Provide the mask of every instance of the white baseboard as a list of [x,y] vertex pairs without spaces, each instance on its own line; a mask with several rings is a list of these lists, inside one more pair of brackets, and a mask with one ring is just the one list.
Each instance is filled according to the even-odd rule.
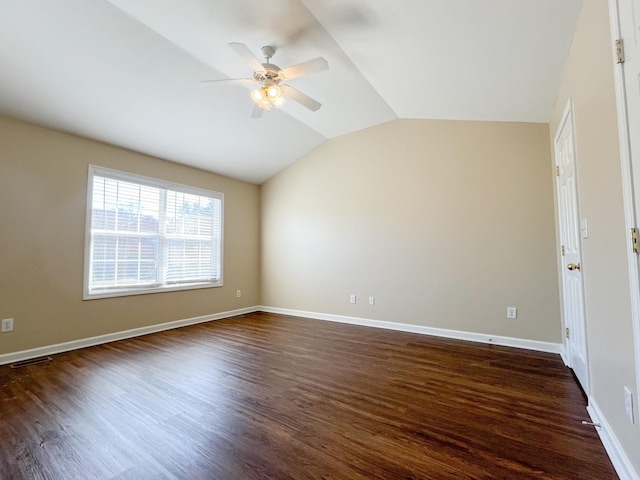
[[596,430],[607,453],[620,479],[621,480],[640,480],[640,475],[635,470],[602,412],[593,398],[590,397],[587,409],[593,423],[600,424],[600,428],[596,427]]
[[256,306],[224,312],[168,322],[151,326],[138,328],[67,342],[0,355],[0,365],[13,363],[30,359],[64,352],[87,347],[111,342],[191,325],[255,312],[259,310]]
[[179,320],[98,336],[0,355],[0,365],[8,364],[35,358],[130,338],[195,324],[261,311],[364,326],[394,330],[483,343],[500,345],[539,351],[562,354],[561,349],[562,345],[553,343],[507,337],[444,329],[385,321],[312,312],[261,306],[254,306],[246,308],[197,317]]
[[13,363],[30,359],[64,352],[167,330],[259,311],[289,315],[336,322],[422,334],[447,338],[533,350],[552,353],[562,354],[562,345],[554,343],[452,330],[393,322],[296,310],[262,306],[254,306],[241,309],[185,319],[98,336],[0,355],[0,365]]
[[304,317],[314,319],[364,326],[394,330],[469,341],[490,344],[520,348],[551,353],[560,354],[562,345],[554,343],[500,336],[453,330],[436,328],[417,325],[362,318],[295,310],[264,306],[259,306],[257,310],[272,313]]

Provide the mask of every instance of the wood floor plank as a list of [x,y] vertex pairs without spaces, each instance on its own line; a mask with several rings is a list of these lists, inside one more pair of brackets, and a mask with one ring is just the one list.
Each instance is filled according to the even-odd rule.
[[556,355],[264,313],[256,313],[55,355],[50,362],[18,368],[0,367],[0,479],[124,480],[165,479],[548,479],[613,479],[618,478],[594,430],[580,422],[588,419],[585,400],[571,373]]

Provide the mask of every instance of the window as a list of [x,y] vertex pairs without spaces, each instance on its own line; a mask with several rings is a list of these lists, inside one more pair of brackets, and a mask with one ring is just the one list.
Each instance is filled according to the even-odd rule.
[[90,165],[89,170],[84,292],[84,299],[99,298],[176,290],[222,286],[222,238],[223,194]]

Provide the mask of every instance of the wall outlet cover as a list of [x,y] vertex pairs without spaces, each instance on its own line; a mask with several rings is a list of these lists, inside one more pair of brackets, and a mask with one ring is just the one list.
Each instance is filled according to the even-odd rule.
[[2,321],[1,328],[1,332],[4,333],[13,331],[14,327],[14,320],[13,318],[9,318],[7,319],[3,319]]

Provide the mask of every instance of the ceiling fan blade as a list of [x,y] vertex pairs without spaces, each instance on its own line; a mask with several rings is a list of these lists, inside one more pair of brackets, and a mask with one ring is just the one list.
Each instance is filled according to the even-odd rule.
[[329,67],[327,60],[322,57],[317,57],[317,58],[288,67],[284,69],[280,72],[286,79],[293,79],[310,73],[314,73],[320,71],[328,69]]
[[228,44],[238,55],[244,59],[247,64],[255,71],[265,71],[261,61],[253,54],[245,44],[234,42]]
[[256,79],[246,78],[238,78],[234,79],[220,79],[206,80],[202,80],[197,83],[201,84],[213,83],[232,84],[247,84],[256,83]]
[[258,119],[262,117],[265,110],[256,104],[253,109],[251,116],[252,119]]
[[321,103],[318,102],[312,98],[295,88],[288,85],[282,85],[285,95],[294,101],[313,111],[317,111],[321,107]]

